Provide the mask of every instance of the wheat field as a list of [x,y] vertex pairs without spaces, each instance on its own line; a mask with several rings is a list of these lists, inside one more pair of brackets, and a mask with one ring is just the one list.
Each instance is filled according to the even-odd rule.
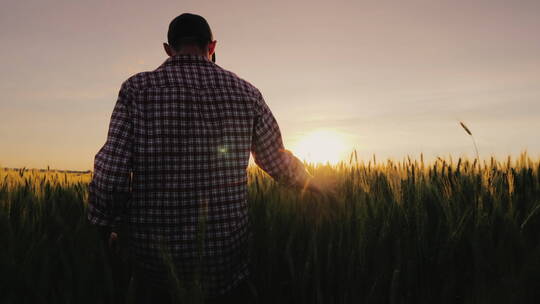
[[[540,160],[523,155],[516,159],[478,161],[465,159],[439,159],[433,162],[407,159],[400,161],[359,161],[352,157],[350,162],[337,165],[309,165],[309,171],[337,183],[337,195],[322,196],[282,187],[257,168],[248,169],[250,218],[253,237],[250,244],[252,276],[250,280],[260,303],[535,303],[540,297]],[[93,228],[86,221],[87,187],[92,174],[52,171],[0,169],[0,303],[131,303],[133,295],[128,272],[121,275],[127,281],[119,286],[115,275],[130,259],[125,256],[111,260]],[[178,283],[179,303],[198,303],[201,295]]]

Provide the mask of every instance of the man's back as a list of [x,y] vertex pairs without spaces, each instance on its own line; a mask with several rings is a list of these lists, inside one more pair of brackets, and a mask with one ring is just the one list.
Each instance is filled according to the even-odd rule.
[[[162,261],[165,254],[170,254],[180,275],[187,278],[196,273],[203,273],[204,285],[208,294],[224,294],[248,275],[246,248],[248,235],[247,183],[246,168],[252,151],[258,164],[274,178],[295,179],[298,175],[298,162],[293,156],[284,152],[278,125],[256,88],[201,56],[193,55],[170,56],[156,71],[140,73],[130,78],[123,84],[112,116],[107,142],[96,156],[94,177],[90,186],[91,203],[89,207],[89,220],[95,224],[110,226],[114,218],[119,216],[127,223],[130,230],[130,247],[138,267],[157,282],[164,281],[166,272]],[[130,192],[132,197],[125,208],[114,202],[115,193]],[[129,176],[132,172],[133,176],[130,185]]]

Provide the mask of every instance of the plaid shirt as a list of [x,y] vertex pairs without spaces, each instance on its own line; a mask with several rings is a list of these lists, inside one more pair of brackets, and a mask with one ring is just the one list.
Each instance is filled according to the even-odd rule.
[[[275,179],[294,185],[303,185],[308,175],[300,161],[284,149],[278,125],[260,92],[252,85],[201,56],[179,55],[167,59],[160,67],[153,71],[136,74],[123,83],[112,115],[106,142],[95,156],[94,174],[89,189],[88,219],[95,225],[112,226],[119,216],[129,228],[129,248],[136,263],[157,282],[165,280],[167,269],[163,261],[168,255],[181,279],[200,274],[205,291],[210,295],[219,295],[227,292],[248,275],[246,247],[248,237],[247,178],[246,170],[251,152],[256,163]],[[125,204],[119,197],[127,194],[130,198]]]

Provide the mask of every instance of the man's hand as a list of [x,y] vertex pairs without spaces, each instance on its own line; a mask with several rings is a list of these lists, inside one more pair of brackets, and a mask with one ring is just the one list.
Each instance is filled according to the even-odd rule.
[[304,189],[309,190],[315,193],[322,195],[331,196],[335,196],[337,193],[337,182],[333,179],[325,178],[319,175],[308,178],[306,185]]
[[120,252],[119,251],[118,240],[118,234],[115,232],[111,232],[108,241],[108,245],[110,250],[116,253]]

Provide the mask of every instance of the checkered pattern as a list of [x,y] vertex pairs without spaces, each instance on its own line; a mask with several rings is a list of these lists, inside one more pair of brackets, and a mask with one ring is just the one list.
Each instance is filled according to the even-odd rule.
[[[308,175],[300,161],[284,149],[278,125],[259,91],[250,84],[201,56],[180,55],[168,58],[157,70],[136,74],[123,83],[111,119],[107,140],[95,157],[94,173],[89,190],[88,220],[95,225],[113,226],[115,219],[121,218],[129,227],[130,249],[138,266],[157,282],[164,281],[167,272],[163,260],[169,258],[181,279],[187,279],[200,273],[207,293],[211,295],[224,294],[248,275],[246,245],[248,239],[247,178],[246,170],[251,151],[257,164],[274,178],[295,185],[302,185]],[[121,199],[128,194],[129,200]]]

